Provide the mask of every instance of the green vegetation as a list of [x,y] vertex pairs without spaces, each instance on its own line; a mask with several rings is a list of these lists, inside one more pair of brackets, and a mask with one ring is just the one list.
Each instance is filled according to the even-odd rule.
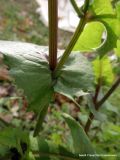
[[18,2],[17,1],[9,0],[8,0],[6,4],[4,0],[1,0],[0,3],[0,11],[1,9],[0,19],[1,23],[0,24],[0,36],[2,40],[11,40],[32,42],[38,44],[44,44],[44,45],[48,43],[48,30],[42,23],[39,19],[39,15],[35,13],[36,11],[37,6],[36,2],[35,2],[31,0],[22,0]]

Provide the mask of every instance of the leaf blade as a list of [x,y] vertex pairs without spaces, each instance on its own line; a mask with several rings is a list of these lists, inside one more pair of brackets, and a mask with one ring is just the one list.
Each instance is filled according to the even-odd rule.
[[[82,154],[90,154],[95,155],[95,152],[92,146],[90,141],[85,133],[83,129],[78,122],[77,122],[70,116],[64,113],[63,116],[71,131],[72,137],[73,137],[73,141],[74,149],[75,153]],[[94,158],[92,157],[88,157],[90,156],[86,157],[86,160],[89,159],[87,160],[92,160],[92,159],[96,160],[99,158],[95,157]]]
[[51,73],[49,69],[48,60],[48,48],[46,47],[36,45],[28,43],[17,42],[5,41],[0,41],[0,52],[5,56],[4,61],[10,68],[9,72],[11,76],[15,79],[15,85],[16,83],[18,87],[24,89],[25,95],[26,95],[28,99],[29,107],[28,109],[33,111],[38,112],[39,110],[46,98],[46,93],[53,90],[52,88],[52,84]]
[[84,56],[78,52],[72,52],[64,66],[61,71],[61,73],[54,87],[54,89],[55,91],[68,97],[69,98],[73,99],[76,95],[76,97],[82,96],[87,94],[89,93],[85,93],[89,91],[89,90],[93,90],[93,83],[94,77],[92,67],[90,63],[85,56]]
[[101,47],[104,43],[104,42],[106,39],[102,42],[103,34],[107,34],[107,32],[105,27],[101,22],[97,22],[97,21],[95,22],[91,22],[86,25],[81,36],[79,38],[73,50],[75,51],[88,52],[92,52],[96,51],[97,48]]
[[79,160],[79,155],[74,155],[71,151],[67,151],[69,150],[63,147],[64,146],[57,145],[41,137],[42,138],[37,137],[37,138],[30,137],[31,150],[33,153],[37,153],[36,156],[36,158],[40,159],[38,160],[43,160],[43,158],[50,159],[48,160],[53,160],[55,158],[57,160]]

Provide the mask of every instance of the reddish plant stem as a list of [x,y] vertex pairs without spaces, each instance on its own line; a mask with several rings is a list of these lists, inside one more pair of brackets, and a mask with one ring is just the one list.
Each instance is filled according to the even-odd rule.
[[[119,76],[112,86],[104,96],[99,102],[96,102],[95,106],[96,110],[100,110],[99,109],[104,103],[112,94],[117,88],[119,86],[120,82],[120,76]],[[88,120],[85,126],[85,130],[86,134],[87,134],[91,126],[92,122],[93,118],[94,120],[94,116],[91,112],[90,114]]]
[[[99,78],[98,83],[98,85],[96,87],[95,96],[93,98],[93,103],[96,110],[97,108],[97,101],[100,90],[101,86],[101,81]],[[91,112],[88,119],[88,120],[85,126],[85,131],[87,134],[89,130],[93,119],[94,119],[94,116]]]
[[98,80],[98,85],[96,86],[95,97],[94,95],[93,100],[94,104],[98,103],[97,102],[97,101],[101,87],[102,83],[102,79],[100,77]]
[[103,105],[104,102],[110,97],[112,93],[116,90],[120,83],[120,75],[115,82],[105,95],[98,103],[98,107],[102,105]]
[[58,0],[48,0],[49,16],[49,65],[51,70],[54,71],[55,67],[56,69],[57,61],[57,48],[58,32]]

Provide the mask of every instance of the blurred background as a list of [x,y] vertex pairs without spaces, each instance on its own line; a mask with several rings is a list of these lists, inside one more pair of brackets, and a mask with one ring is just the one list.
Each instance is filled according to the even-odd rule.
[[[47,0],[0,0],[0,40],[7,40],[28,42],[41,45],[48,45],[48,29],[47,25],[48,21],[47,16]],[[10,78],[8,74],[7,67],[3,64],[1,56],[0,61],[0,129],[6,126],[11,125],[16,127],[20,126],[24,129],[30,130],[32,132],[34,128],[36,115],[33,113],[26,112],[27,104],[21,90],[17,89],[10,81]],[[113,154],[120,153],[120,88],[118,88],[114,94],[110,97],[108,102],[102,107],[101,112],[105,115],[106,119],[103,123],[97,120],[94,120],[91,130],[89,134],[92,142],[96,149],[98,153],[104,153]],[[81,110],[77,108],[75,104],[66,98],[60,95],[56,95],[56,99],[55,103],[51,104],[51,108],[49,108],[44,124],[44,129],[41,134],[43,135],[57,144],[70,143],[67,147],[71,148],[72,140],[68,129],[60,115],[60,112],[63,111],[69,113],[78,121],[83,124],[86,122],[89,111],[86,104],[86,99],[82,98],[77,99],[77,100],[81,107]],[[70,4],[69,0],[59,0],[59,30],[58,47],[64,49],[67,45],[76,27],[78,20],[76,15],[71,5]],[[21,100],[14,98],[16,96],[18,97],[22,95],[23,99]],[[78,0],[78,4],[82,5],[83,0]],[[109,86],[105,86],[105,90],[107,90]],[[110,160],[116,160],[113,156]],[[113,5],[116,0],[112,1]]]

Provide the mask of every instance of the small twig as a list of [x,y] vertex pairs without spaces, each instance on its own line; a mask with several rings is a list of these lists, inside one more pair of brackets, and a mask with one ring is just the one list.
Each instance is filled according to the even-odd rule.
[[98,108],[110,97],[112,93],[116,90],[120,83],[120,75],[115,82],[105,95],[98,103],[97,106],[98,104]]
[[[97,109],[97,103],[99,94],[102,84],[102,68],[101,57],[99,57],[99,63],[100,61],[99,66],[100,69],[99,74],[98,83],[96,87],[95,94],[93,98],[93,100],[94,108]],[[93,119],[94,119],[94,116],[92,112],[91,114],[90,112],[89,117],[85,126],[85,131],[87,134],[89,130]]]
[[[120,82],[120,76],[119,76],[112,86],[100,101],[95,104],[95,106],[96,110],[100,110],[99,109],[105,102],[112,94],[117,88],[119,86]],[[94,120],[94,116],[91,112],[88,119],[88,120],[85,126],[85,131],[87,134],[89,130],[92,123],[93,118]]]
[[102,79],[100,77],[98,80],[98,83],[96,87],[95,96],[93,98],[94,105],[96,105],[99,94],[101,87],[102,83]]
[[[97,102],[99,94],[101,87],[102,82],[101,78],[98,79],[98,84],[97,84],[95,92],[95,97],[94,95],[93,100],[94,108],[97,109],[96,105],[97,107]],[[92,112],[91,114],[90,112],[89,117],[85,126],[85,131],[87,134],[89,130],[93,119],[94,119],[94,116]],[[100,71],[100,76],[99,77],[101,77],[101,73]]]
[[80,16],[81,18],[85,15],[84,14],[78,6],[75,0],[70,0],[72,5],[76,12],[79,18]]

